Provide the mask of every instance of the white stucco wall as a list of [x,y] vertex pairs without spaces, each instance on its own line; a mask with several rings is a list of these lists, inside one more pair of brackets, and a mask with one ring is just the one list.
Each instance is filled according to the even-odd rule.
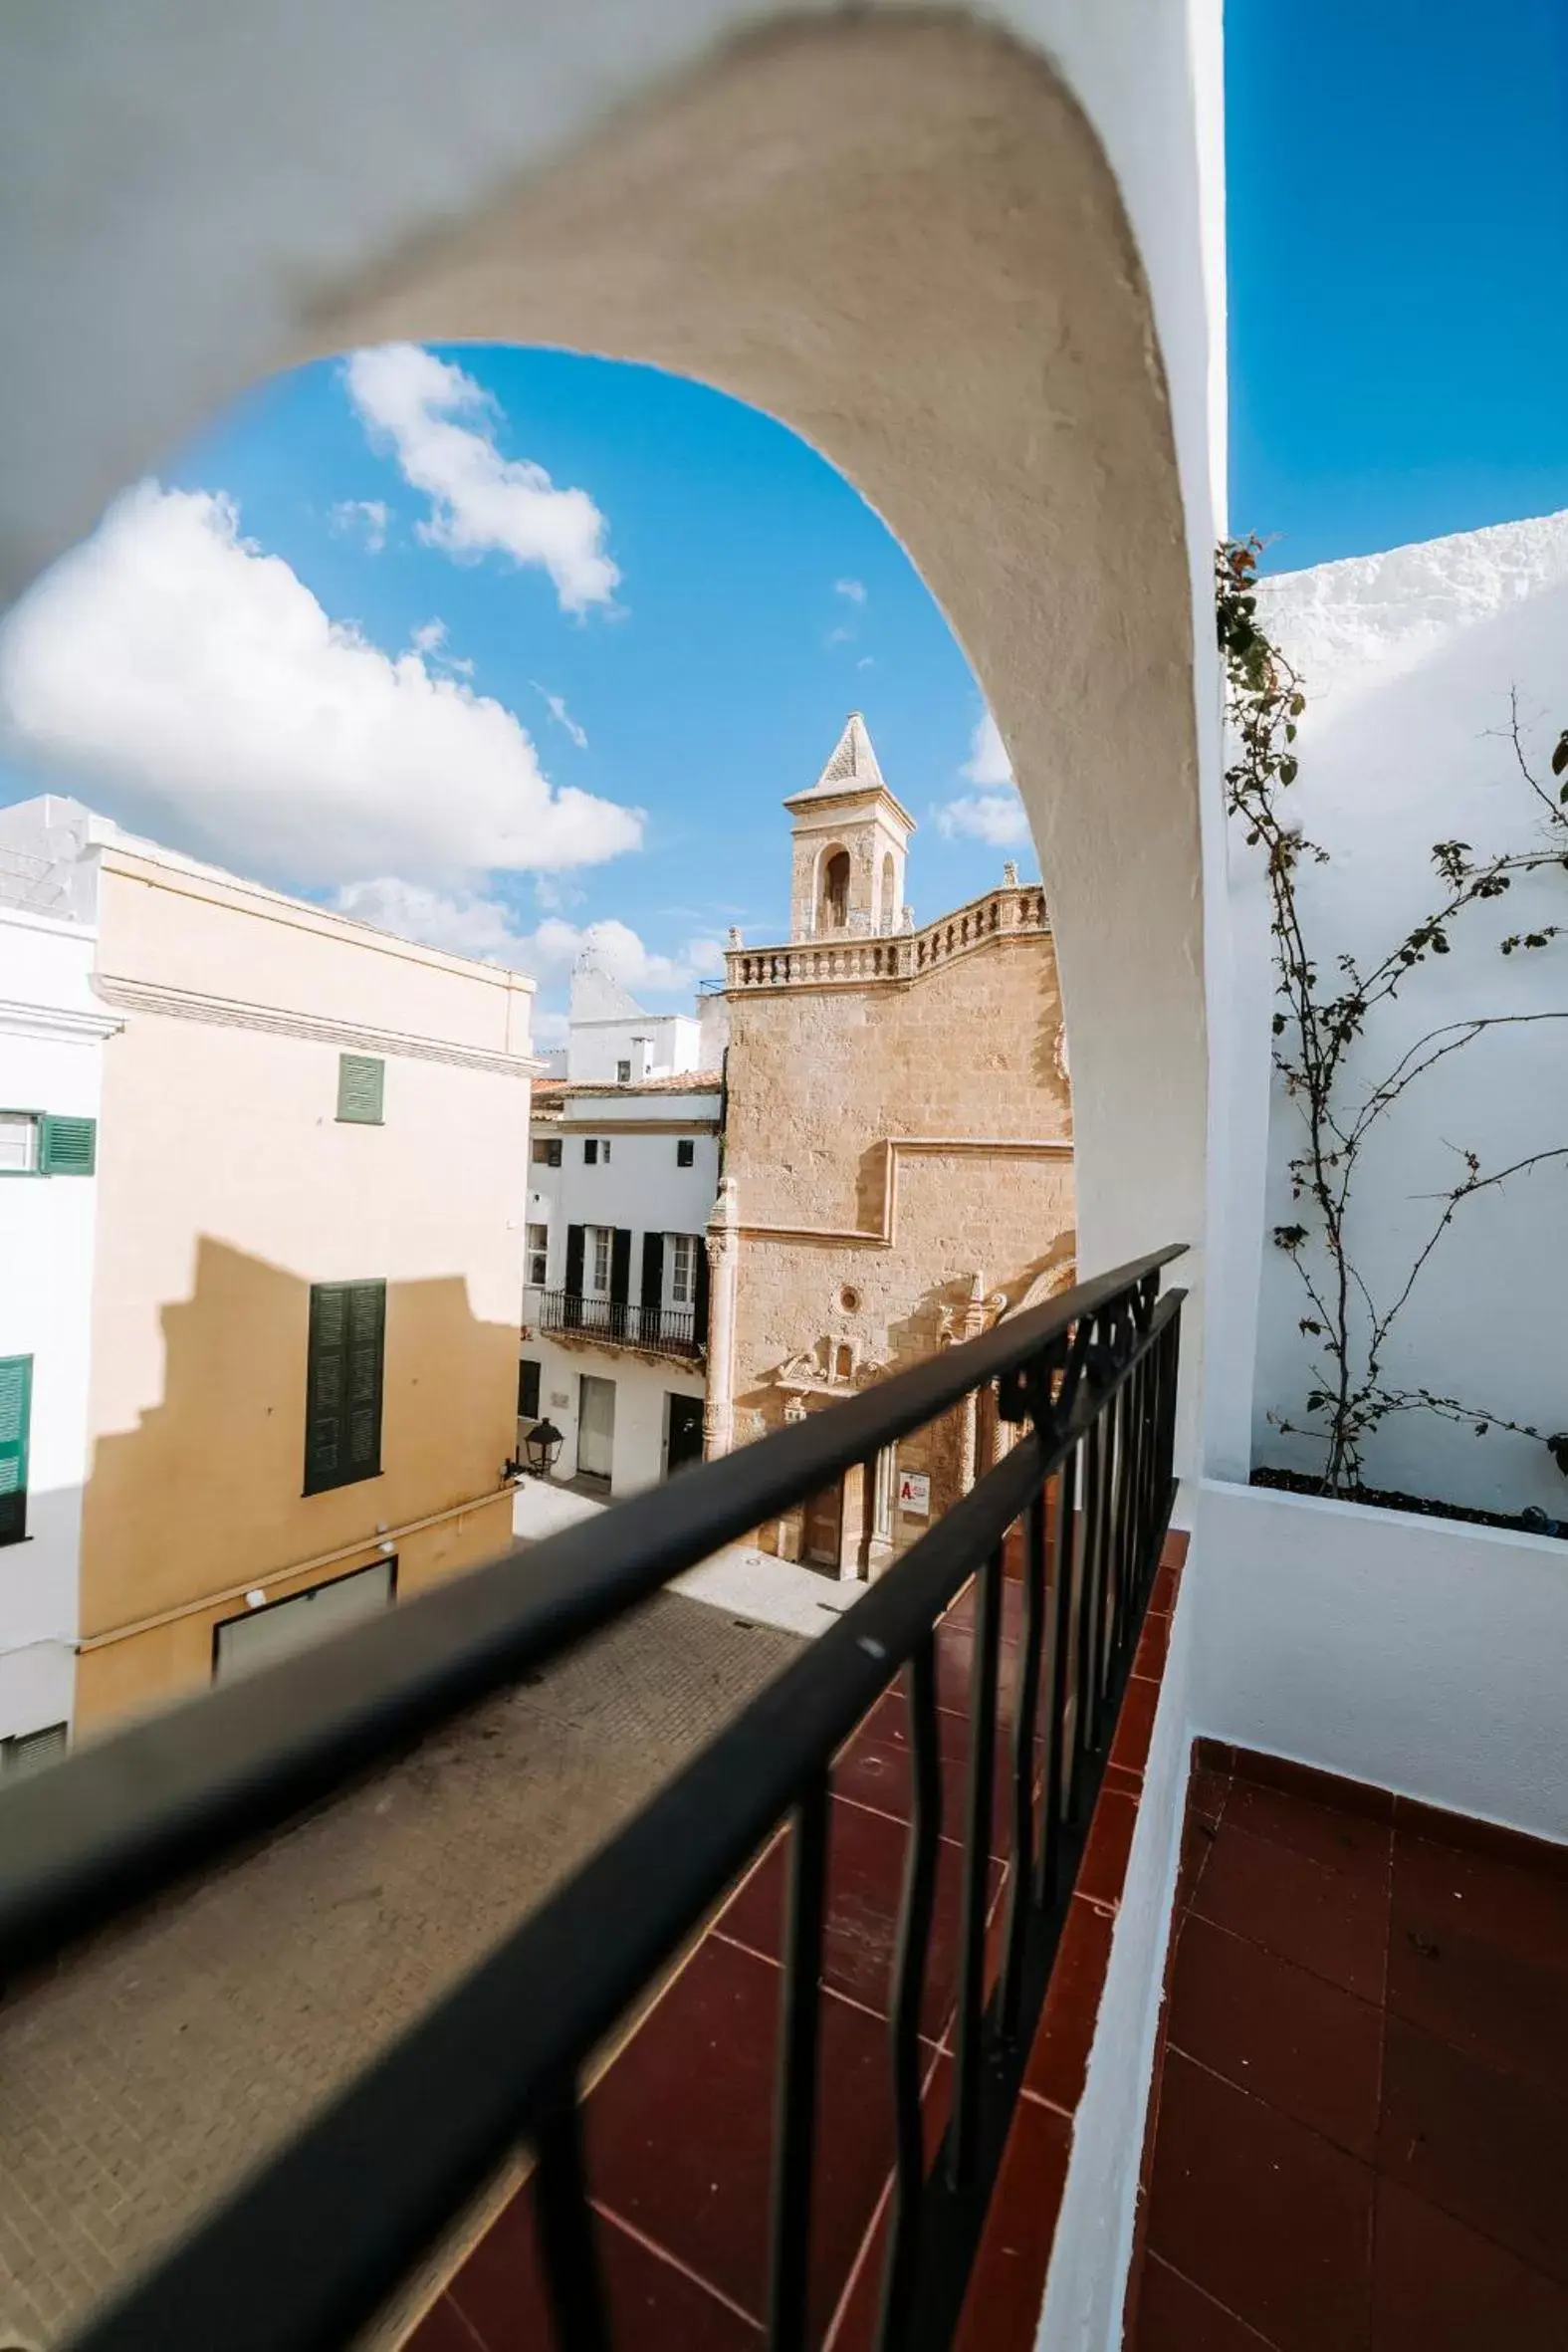
[[1198,1598],[1190,1728],[1555,1840],[1568,1840],[1568,1745],[1563,1733],[1563,1691],[1568,1672],[1568,1556],[1554,1539],[1206,1481],[1197,1496],[1194,1538],[1182,1591]]
[[[96,1177],[0,1177],[0,1356],[33,1356],[27,1540],[0,1550],[0,1738],[21,1734],[72,1718],[78,1614],[82,1493],[86,1475]],[[0,904],[0,1106],[98,1119],[104,1038],[114,1026],[90,990],[97,932],[86,926]]]
[[617,1501],[660,1483],[664,1476],[671,1394],[702,1400],[706,1389],[702,1364],[685,1365],[673,1359],[650,1359],[625,1349],[597,1348],[581,1341],[563,1345],[537,1331],[523,1342],[522,1355],[541,1361],[541,1412],[561,1431],[563,1440],[555,1473],[559,1481],[570,1480],[578,1470],[579,1381],[582,1374],[612,1382],[616,1391],[609,1495]]
[[[325,292],[487,199],[501,182],[568,148],[610,109],[692,63],[711,43],[768,17],[831,12],[743,0],[586,0],[566,12],[533,0],[382,1],[371,42],[356,0],[262,0],[236,17],[193,0],[79,0],[70,42],[58,40],[46,13],[23,11],[7,22],[0,90],[0,201],[10,230],[0,253],[0,300],[12,362],[0,387],[0,430],[12,459],[0,488],[0,599],[12,594],[91,524],[105,500],[221,405],[277,365]],[[1087,10],[1076,0],[1006,0],[986,13],[1042,52],[1084,105],[1120,180],[1151,283],[1190,503],[1195,564],[1207,567],[1211,514],[1224,479],[1224,285],[1219,0],[1127,0]]]
[[[1263,606],[1307,686],[1299,779],[1285,798],[1308,834],[1331,852],[1328,865],[1302,867],[1298,889],[1310,941],[1326,974],[1342,949],[1368,965],[1442,898],[1430,845],[1454,837],[1470,843],[1477,857],[1541,842],[1541,809],[1518,774],[1504,732],[1515,687],[1525,739],[1541,779],[1568,713],[1562,651],[1568,620],[1568,513],[1453,537],[1271,580]],[[1430,959],[1373,1018],[1351,1067],[1353,1101],[1431,1028],[1480,1015],[1565,1015],[1490,1034],[1445,1061],[1393,1108],[1365,1154],[1353,1197],[1352,1252],[1380,1305],[1397,1293],[1463,1167],[1456,1147],[1472,1147],[1489,1169],[1568,1141],[1568,942],[1502,959],[1496,943],[1507,934],[1568,920],[1568,876],[1557,865],[1457,919],[1447,957]],[[1568,1165],[1561,1160],[1462,1205],[1403,1310],[1383,1362],[1391,1386],[1426,1386],[1551,1433],[1568,1428],[1568,1257],[1561,1246]],[[1484,1439],[1423,1413],[1394,1416],[1367,1448],[1368,1483],[1506,1513],[1530,1503],[1568,1519],[1568,1487],[1541,1445],[1494,1430]],[[1268,1115],[1253,1446],[1256,1460],[1311,1469],[1322,1452],[1278,1434],[1268,1415],[1289,1413],[1306,1392],[1312,1351],[1297,1322],[1310,1309],[1290,1261],[1265,1239],[1274,1225],[1295,1221],[1285,1165],[1304,1128],[1277,1082]],[[1251,1027],[1236,1048],[1249,1066],[1252,1163],[1264,1144],[1260,1096],[1273,983],[1256,855],[1232,843],[1245,978],[1233,993]]]
[[566,1053],[565,1076],[574,1081],[617,1082],[621,1061],[629,1064],[629,1081],[699,1069],[700,1025],[694,1016],[636,1014],[627,1017],[571,1022]]
[[[535,1123],[532,1136],[560,1135],[562,1148],[560,1167],[529,1164],[527,1222],[550,1227],[547,1289],[564,1285],[567,1225],[575,1224],[623,1227],[638,1237],[648,1232],[703,1234],[718,1190],[720,1137],[712,1130],[719,1116],[717,1092],[567,1097],[566,1124]],[[633,1241],[630,1296],[640,1297],[640,1246]],[[590,1166],[583,1161],[583,1141],[591,1136],[601,1142],[600,1161]],[[681,1169],[677,1160],[677,1143],[691,1141],[693,1166]],[[611,1145],[608,1165],[602,1162],[602,1142]],[[642,1135],[633,1130],[639,1123],[658,1129]]]

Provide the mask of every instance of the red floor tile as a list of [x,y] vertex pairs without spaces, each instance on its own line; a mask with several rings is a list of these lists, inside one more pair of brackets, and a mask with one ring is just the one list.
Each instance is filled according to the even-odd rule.
[[[614,2061],[586,2104],[587,2164],[594,2195],[605,2207],[759,2320],[765,2303],[778,2001],[783,1975],[775,1965],[710,1935]],[[819,2113],[812,2203],[810,2323],[820,2331],[839,2296],[891,2164],[891,2128],[887,2032],[883,2022],[827,1995],[823,1999]]]
[[1526,1874],[1490,1857],[1442,1847],[1402,1831],[1396,1834],[1388,1999],[1392,2012],[1495,2067],[1509,2071],[1568,2102],[1568,1881]]
[[[597,2217],[597,2237],[613,2340],[645,2352],[757,2352],[763,2333],[670,2262],[602,2215]],[[544,2285],[531,2191],[526,2185],[471,2256],[449,2290],[450,2299],[473,2332],[473,2338],[452,2339],[450,2352],[476,2352],[474,2338],[488,2352],[540,2352],[557,2342]],[[449,2352],[443,2343],[428,2347],[429,2352]],[[428,2352],[417,2338],[412,2352]]]
[[1225,1813],[1231,1825],[1286,1846],[1321,1865],[1376,1888],[1386,1887],[1391,1863],[1392,1831],[1389,1825],[1352,1812],[1332,1809],[1293,1793],[1237,1777],[1232,1782]]
[[[880,2308],[891,2217],[890,2199],[884,2203],[856,2264],[849,2288],[835,2314],[823,2352],[872,2352]],[[922,2102],[923,2143],[928,2175],[935,2162],[951,2112],[952,2060],[944,2054],[934,2059]]]
[[1147,1763],[1160,1691],[1159,1683],[1135,1677],[1127,1683],[1110,1752],[1112,1764],[1141,1774]]
[[1371,2170],[1305,2127],[1236,2089],[1171,2048],[1167,2053],[1151,2187],[1148,2247],[1283,2352],[1364,2352],[1368,2344],[1373,2177]]
[[[1231,1768],[1236,1776],[1262,1786],[1271,1786],[1337,1811],[1354,1812],[1392,1825],[1396,1800],[1391,1791],[1376,1785],[1354,1781],[1292,1760],[1243,1749],[1231,1748]],[[1200,1742],[1201,1749],[1217,1744]]]
[[1394,1799],[1395,1826],[1413,1836],[1474,1854],[1488,1856],[1530,1876],[1568,1882],[1568,1844],[1546,1840],[1480,1818],[1444,1811],[1400,1795]]
[[[970,1623],[951,1614],[941,1623],[936,1640],[937,1696],[939,1708],[967,1717],[970,1713],[973,1642]],[[998,1713],[1001,1722],[1011,1723],[1021,1654],[1016,1644],[1005,1640],[1000,1644]]]
[[483,2340],[477,2336],[447,2295],[443,2295],[430,2309],[404,2343],[403,2352],[485,2352]]
[[1517,2260],[1515,2256],[1386,2178],[1378,2192],[1373,2292],[1373,2352],[1560,2352],[1568,2343],[1568,2290]]
[[1075,1893],[1098,1903],[1113,1906],[1120,1901],[1138,1815],[1137,1800],[1113,1789],[1102,1789],[1094,1810],[1088,1838],[1077,1875]]
[[1034,2095],[1071,2114],[1083,2089],[1110,1954],[1114,1923],[1112,1916],[1078,1895],[1067,1905],[1067,1918],[1052,1969],[1046,1999],[1024,2069],[1023,2086]]
[[1158,1683],[1163,1676],[1169,1644],[1171,1624],[1169,1616],[1162,1614],[1145,1617],[1134,1659],[1133,1674],[1135,1678],[1144,1678]]
[[[906,1825],[858,1805],[835,1799],[830,1808],[827,1903],[823,1979],[830,1988],[885,2017],[890,2004],[907,1839]],[[922,2031],[938,2039],[956,1999],[963,1864],[962,1848],[950,1841],[941,1841],[922,2011]],[[772,1959],[781,1955],[788,1855],[788,1838],[780,1841],[731,1902],[717,1923],[720,1934]],[[1000,1864],[990,1863],[990,1893],[993,1900],[1002,1875]]]
[[1135,2332],[1130,2334],[1128,2352],[1274,2352],[1266,2340],[1158,2258],[1150,2256],[1143,2272]]
[[1418,2195],[1511,2250],[1520,2258],[1568,2285],[1568,2108],[1536,2087],[1488,2066],[1391,2015],[1387,2024],[1379,2167]]
[[1372,2162],[1377,2144],[1383,2020],[1380,2010],[1313,1974],[1194,1917],[1181,1925],[1168,2015],[1169,2043],[1364,2161]]
[[1232,1789],[1190,1903],[1194,1912],[1319,1975],[1366,1999],[1381,2003],[1384,1991],[1389,1911],[1388,1885],[1330,1869],[1295,1848],[1236,1828],[1234,1816],[1240,1784]]
[[[907,1823],[913,1808],[913,1761],[905,1702],[896,1692],[882,1699],[833,1764],[833,1791]],[[943,1834],[962,1843],[966,1820],[970,1741],[969,1719],[939,1708],[937,1721],[941,1767],[940,1826]],[[992,1851],[1002,1858],[1010,1850],[1011,1735],[999,1731],[995,1753]]]
[[1071,2142],[1071,2125],[1065,2117],[1032,2101],[1021,2101],[1015,2110],[969,2284],[953,2352],[992,2352],[993,2346],[1032,2345],[1037,2332],[1044,2284]]
[[1188,1792],[1189,1809],[1214,1822],[1220,1819],[1232,1784],[1231,1773],[1195,1762],[1192,1769]]

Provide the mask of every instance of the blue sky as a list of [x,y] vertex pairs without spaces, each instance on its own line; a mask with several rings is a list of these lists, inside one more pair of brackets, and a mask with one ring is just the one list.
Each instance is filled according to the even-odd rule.
[[[560,353],[494,349],[405,350],[373,375],[331,362],[269,382],[158,473],[158,481],[25,622],[34,740],[69,743],[84,796],[135,829],[452,947],[525,962],[547,983],[541,1004],[559,1016],[576,933],[609,920],[637,936],[607,938],[627,984],[659,1005],[685,1002],[733,923],[753,942],[786,935],[788,834],[781,800],[814,782],[851,707],[863,709],[888,780],[918,822],[908,880],[918,920],[988,888],[1022,845],[1020,815],[968,667],[923,584],[881,523],[834,471],[775,422],[703,387],[637,368]],[[499,856],[489,838],[507,793],[533,794],[516,852]],[[115,645],[111,678],[82,678],[70,641]],[[327,639],[330,620],[390,659],[353,661]],[[406,804],[406,823],[371,823],[370,799]],[[9,798],[46,778],[36,760],[9,777]],[[487,736],[473,707],[483,697],[503,706]],[[288,790],[290,762],[311,772],[305,790]]]
[[1568,0],[1230,0],[1226,22],[1231,339],[1232,528],[1274,538],[1268,564],[1284,570],[1568,507]]

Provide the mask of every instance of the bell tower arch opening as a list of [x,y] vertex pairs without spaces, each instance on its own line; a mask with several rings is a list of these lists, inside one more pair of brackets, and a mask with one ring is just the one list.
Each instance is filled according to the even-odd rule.
[[902,899],[908,841],[915,828],[914,821],[886,785],[862,713],[852,711],[816,784],[784,801],[793,823],[791,909],[791,935],[795,940],[864,937],[893,931]]

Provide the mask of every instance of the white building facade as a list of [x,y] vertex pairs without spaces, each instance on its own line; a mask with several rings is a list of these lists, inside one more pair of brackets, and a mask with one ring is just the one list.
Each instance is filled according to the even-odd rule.
[[97,1139],[105,1040],[119,1026],[92,993],[96,932],[65,914],[29,902],[35,886],[21,859],[0,863],[0,1778],[44,1761],[63,1747],[72,1715],[79,1614],[82,1500],[88,1469],[89,1376],[97,1191]]
[[545,1084],[536,1086],[528,1172],[526,1283],[520,1364],[519,1413],[521,1438],[542,1419],[561,1433],[554,1476],[616,1498],[646,1489],[702,1455],[709,1285],[704,1232],[719,1184],[723,1091],[716,1073],[693,1073],[620,1084]]

